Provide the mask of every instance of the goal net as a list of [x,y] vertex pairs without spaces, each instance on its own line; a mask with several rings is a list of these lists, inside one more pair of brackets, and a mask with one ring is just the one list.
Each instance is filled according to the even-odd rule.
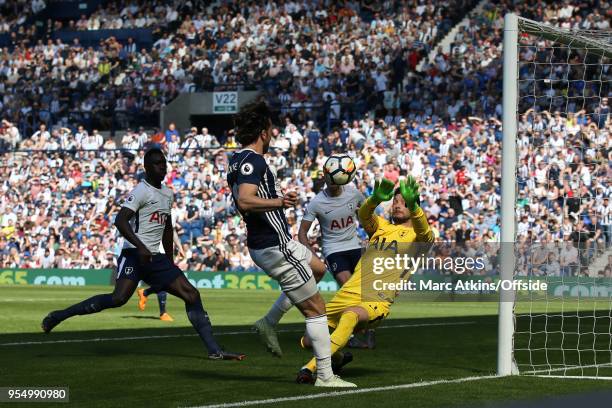
[[607,98],[610,92],[610,61],[612,54],[612,32],[568,30],[545,25],[510,14],[505,18],[504,39],[504,91],[502,187],[502,279],[545,282],[548,288],[501,293],[500,311],[498,375],[516,374],[612,379],[612,261],[609,191],[610,172],[611,123]]

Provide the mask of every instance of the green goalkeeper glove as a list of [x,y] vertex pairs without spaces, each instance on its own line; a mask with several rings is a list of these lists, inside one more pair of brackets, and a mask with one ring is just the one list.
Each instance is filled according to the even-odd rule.
[[406,206],[411,212],[415,213],[420,206],[419,186],[415,179],[411,175],[404,181],[403,179],[400,183],[400,192],[406,204]]
[[387,179],[383,178],[382,181],[375,181],[374,191],[370,197],[377,205],[384,201],[388,201],[392,199],[394,194],[393,195],[394,189],[394,183]]

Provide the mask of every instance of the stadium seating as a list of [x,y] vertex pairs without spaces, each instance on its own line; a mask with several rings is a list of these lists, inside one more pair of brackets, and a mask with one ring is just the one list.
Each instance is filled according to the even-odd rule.
[[[194,8],[154,5],[147,2],[115,2],[77,20],[41,22],[46,28],[25,33],[23,25],[12,28],[8,58],[0,63],[0,78],[6,77],[6,93],[12,96],[5,103],[5,117],[18,125],[23,134],[33,132],[39,124],[67,126],[75,122],[84,122],[89,126],[110,128],[118,125],[116,116],[128,116],[132,126],[154,123],[153,115],[180,92],[207,90],[226,85],[265,89],[269,94],[283,96],[269,101],[275,106],[286,108],[294,107],[306,98],[315,106],[323,106],[328,97],[351,106],[351,115],[356,117],[383,101],[386,91],[388,100],[404,78],[407,66],[415,66],[419,59],[461,16],[462,10],[476,2],[465,0],[452,0],[433,6],[421,4],[406,8],[400,1],[384,2],[386,9],[360,7],[355,1],[328,10],[322,5],[290,3],[281,11],[274,2],[257,2],[243,10],[230,5],[209,14],[204,3],[199,2]],[[29,81],[47,91],[42,95],[34,89],[26,93],[16,92]],[[337,88],[346,81],[350,84],[347,95],[341,95]],[[148,32],[155,33],[153,48],[147,48],[150,42]],[[375,95],[364,104],[360,102],[371,90]],[[128,106],[124,107],[123,102],[117,95],[128,95]],[[315,48],[305,47],[306,43],[314,44]],[[357,70],[368,78],[358,77]],[[58,2],[49,7],[61,7]]]

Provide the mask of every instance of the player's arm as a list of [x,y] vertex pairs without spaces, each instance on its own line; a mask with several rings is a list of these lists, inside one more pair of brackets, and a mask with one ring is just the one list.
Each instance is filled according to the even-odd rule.
[[169,215],[165,224],[163,233],[162,238],[162,244],[166,255],[173,264],[174,262],[174,229],[172,225],[172,221]]
[[377,218],[374,214],[375,209],[379,204],[369,198],[368,198],[359,209],[358,212],[359,221],[362,226],[369,236],[372,236],[378,228],[378,222]]
[[390,200],[393,196],[393,191],[394,183],[391,181],[383,178],[381,182],[376,181],[373,193],[363,204],[359,209],[358,213],[361,226],[365,229],[369,236],[373,235],[379,227],[378,218],[374,213],[375,209],[381,202]]
[[137,248],[142,263],[148,262],[151,260],[152,254],[134,232],[129,223],[129,220],[135,215],[135,211],[123,205],[116,217],[114,224],[121,235],[133,245]]
[[238,197],[236,203],[239,209],[244,212],[263,212],[292,207],[297,204],[297,194],[294,192],[287,193],[284,197],[278,198],[268,199],[257,196],[258,189],[258,185],[245,183],[239,185]]
[[310,249],[313,254],[316,253],[311,246],[308,237],[308,233],[314,221],[318,216],[318,204],[316,200],[311,200],[309,204],[305,207],[305,212],[300,223],[298,234],[298,241]]
[[185,253],[182,247],[180,239],[176,229],[175,229],[173,225],[173,240],[174,244],[178,251],[179,260],[185,258]]
[[297,194],[294,192],[285,194],[285,197],[275,198],[263,198],[258,195],[259,186],[267,169],[267,165],[262,157],[253,155],[248,157],[241,163],[236,175],[236,182],[238,186],[238,195],[236,198],[236,205],[241,212],[265,212],[279,209],[292,207],[297,204]]
[[410,175],[406,181],[402,180],[400,183],[400,192],[404,200],[409,211],[412,222],[412,225],[416,235],[416,242],[428,242],[432,243],[435,241],[435,237],[434,233],[430,227],[426,216],[420,205],[420,200],[418,188],[418,182]]
[[307,235],[312,225],[313,221],[305,220],[307,219],[302,219],[298,232],[298,241],[302,244],[307,247],[311,250],[311,252],[315,253],[315,252],[311,246]]
[[357,198],[355,213],[356,218],[360,223],[359,213],[360,209],[364,204],[366,200],[366,197],[360,191],[356,191],[356,200]]

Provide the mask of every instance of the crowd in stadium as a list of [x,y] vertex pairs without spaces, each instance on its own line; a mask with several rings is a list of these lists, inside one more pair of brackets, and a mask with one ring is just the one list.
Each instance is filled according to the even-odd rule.
[[[231,135],[210,135],[206,129],[167,129],[161,138],[144,129],[130,130],[121,139],[103,138],[94,128],[109,128],[116,119],[122,127],[132,126],[137,115],[156,117],[159,108],[180,93],[230,82],[264,84],[263,95],[281,114],[269,160],[283,180],[282,188],[298,190],[301,205],[287,213],[294,237],[305,206],[322,185],[320,170],[326,157],[335,152],[349,152],[358,166],[357,185],[367,196],[375,179],[384,176],[394,181],[409,173],[421,179],[422,205],[443,240],[498,242],[499,234],[501,135],[501,48],[503,12],[512,8],[508,3],[488,8],[458,33],[448,55],[439,50],[421,75],[413,71],[421,58],[472,2],[451,0],[441,5],[422,2],[403,8],[400,2],[344,2],[337,6],[297,2],[277,3],[242,3],[212,17],[179,9],[178,18],[138,2],[116,2],[75,24],[84,27],[102,13],[117,13],[123,21],[151,14],[158,16],[159,38],[150,51],[111,38],[95,50],[56,41],[17,44],[0,63],[0,110],[3,118],[0,147],[23,151],[4,154],[0,169],[2,196],[0,203],[0,267],[40,267],[85,268],[112,267],[120,244],[111,222],[124,196],[142,176],[143,148],[161,142],[171,163],[168,179],[176,193],[172,218],[182,245],[179,266],[193,270],[254,270],[245,245],[244,224],[235,213],[225,178],[228,154],[237,146]],[[612,141],[607,89],[602,89],[584,106],[567,104],[553,94],[544,101],[527,101],[519,126],[519,221],[517,228],[519,242],[571,243],[582,251],[572,265],[560,264],[573,272],[612,241],[612,205],[609,201]],[[593,0],[581,5],[547,3],[538,8],[517,3],[523,15],[567,27],[606,28],[605,9],[598,10]],[[95,150],[87,152],[65,152],[72,149]]]
[[[306,2],[288,2],[284,8],[273,2],[231,4],[209,14],[200,8],[189,8],[179,1],[175,7],[158,4],[146,8],[159,17],[155,26],[158,37],[151,49],[142,48],[130,40],[121,44],[112,36],[95,48],[83,47],[78,40],[70,43],[50,39],[54,28],[63,29],[63,24],[48,22],[51,28],[42,38],[12,31],[12,47],[4,50],[8,57],[0,61],[0,78],[4,78],[3,94],[4,116],[26,133],[35,130],[39,122],[66,126],[78,122],[91,126],[111,128],[116,117],[126,117],[135,124],[148,120],[180,92],[214,89],[224,84],[263,88],[272,95],[281,95],[281,99],[273,103],[285,107],[305,103],[321,107],[326,101],[355,105],[355,114],[362,114],[381,100],[384,92],[394,90],[402,81],[409,67],[413,69],[421,57],[461,16],[462,10],[475,2],[464,0],[451,0],[434,6],[425,3],[406,7],[396,0],[361,8],[357,2],[346,2],[338,6]],[[108,7],[68,25],[78,27],[100,20],[99,15],[116,15],[125,25],[129,15],[140,12],[139,2],[112,2]],[[374,89],[375,98],[362,103],[370,88]],[[365,80],[360,75],[367,74],[367,87],[359,86]],[[346,95],[340,95],[339,87],[346,88]]]
[[7,1],[0,1],[0,34],[8,33],[25,24],[29,17],[40,12],[46,8],[45,0],[27,0]]
[[[83,122],[87,127],[110,128],[153,123],[160,109],[179,93],[200,90],[223,89],[223,85],[259,88],[266,92],[272,105],[284,111],[301,110],[325,123],[327,131],[343,111],[357,118],[378,105],[392,111],[439,110],[438,105],[469,109],[463,102],[477,100],[487,114],[499,109],[500,69],[501,28],[503,12],[512,7],[503,4],[489,7],[457,34],[450,54],[436,53],[434,63],[420,76],[413,71],[421,59],[474,2],[454,0],[434,5],[420,2],[409,7],[400,2],[392,1],[366,6],[353,2],[334,5],[289,2],[282,7],[273,2],[238,4],[217,9],[215,14],[208,14],[205,3],[178,2],[174,5],[145,2],[112,2],[91,15],[72,22],[47,22],[44,34],[18,24],[11,31],[11,46],[3,49],[4,58],[0,59],[0,107],[5,118],[16,124],[22,133],[34,133],[40,124],[68,126]],[[121,43],[112,36],[95,47],[83,47],[78,40],[67,43],[50,38],[55,30],[88,27],[100,20],[119,26],[129,24],[133,14],[151,17],[157,38],[151,49],[142,48],[130,38]],[[606,28],[605,11],[591,1],[578,6],[552,4],[537,9],[518,4],[523,14],[564,26]],[[116,19],[98,17],[118,15]]]
[[[89,16],[83,15],[76,21],[70,20],[66,27],[60,26],[62,29],[75,30],[125,29],[155,27],[156,28],[162,28],[171,27],[179,23],[179,15],[193,12],[190,7],[181,7],[180,1],[151,4],[151,2],[137,1],[130,1],[128,2],[109,2],[108,4],[100,5],[99,9]],[[57,22],[58,27],[62,22]]]
[[[287,214],[295,236],[305,206],[322,184],[320,170],[325,159],[330,153],[350,151],[358,167],[357,184],[365,194],[371,193],[374,179],[382,177],[397,181],[401,175],[411,174],[421,179],[423,206],[443,240],[499,242],[500,163],[499,122],[472,117],[445,125],[426,118],[420,122],[401,119],[399,126],[369,119],[347,123],[325,136],[311,123],[303,127],[287,121],[286,126],[280,127],[269,157],[270,163],[283,178],[282,188],[298,190],[302,204]],[[44,129],[22,142],[21,146],[36,142],[48,152],[15,153],[5,156],[0,169],[3,197],[0,201],[0,254],[4,267],[110,267],[119,245],[111,223],[121,201],[143,175],[141,169],[143,149],[152,144],[147,134],[130,131],[119,144],[82,129],[74,135],[64,136],[70,146],[120,150],[77,152],[58,151],[58,142]],[[521,218],[516,230],[520,241],[563,242],[594,242],[587,248],[594,253],[611,240],[610,221],[612,214],[607,181],[612,177],[607,160],[591,161],[610,149],[609,128],[601,129],[568,119],[534,115],[534,124],[543,120],[546,137],[542,146],[535,148],[525,140],[521,140],[519,178],[519,205]],[[244,224],[235,213],[225,179],[229,146],[225,148],[212,136],[196,129],[177,140],[176,130],[168,129],[162,144],[168,153],[171,167],[167,181],[177,192],[172,214],[182,246],[181,262],[185,268],[197,270],[250,270],[253,266],[244,243]],[[594,135],[582,161],[579,150],[568,146],[581,142],[576,129],[588,130]],[[530,124],[524,135],[534,137]],[[203,148],[206,139],[211,147]]]

